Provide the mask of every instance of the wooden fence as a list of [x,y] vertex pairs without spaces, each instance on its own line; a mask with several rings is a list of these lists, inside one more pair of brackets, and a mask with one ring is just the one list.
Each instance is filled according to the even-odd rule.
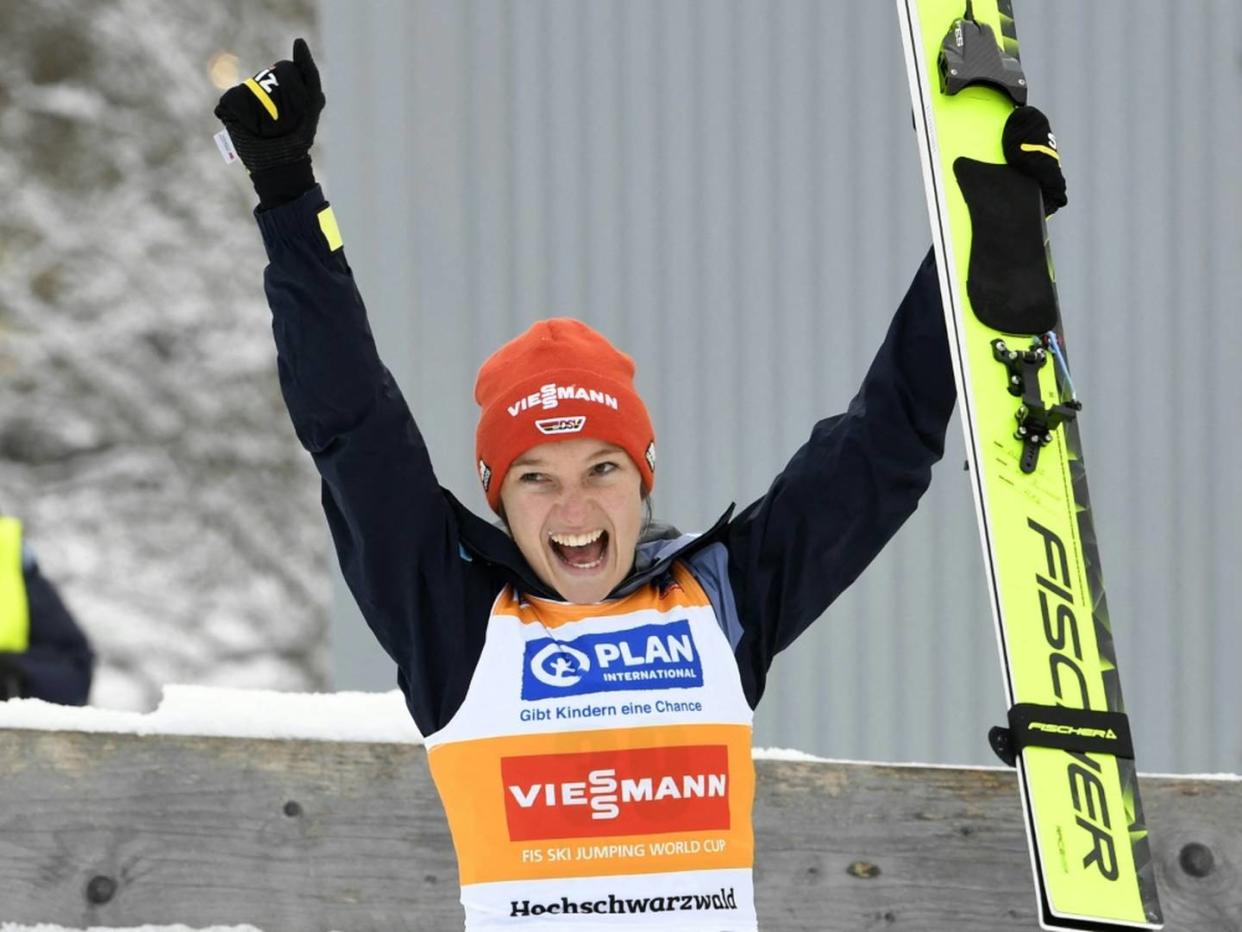
[[[0,920],[80,927],[183,923],[192,926],[250,923],[268,932],[452,931],[462,929],[453,852],[422,748],[417,745],[0,730]],[[906,932],[1001,932],[1039,928],[1015,776],[1009,771],[760,760],[758,764],[756,885],[761,928],[768,932]],[[1149,776],[1142,785],[1169,932],[1242,932],[1242,781]]]

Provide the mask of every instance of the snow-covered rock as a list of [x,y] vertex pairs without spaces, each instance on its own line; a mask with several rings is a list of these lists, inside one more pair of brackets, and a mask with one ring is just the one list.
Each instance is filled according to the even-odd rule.
[[45,574],[58,585],[95,645],[101,662],[92,700],[107,707],[152,709],[165,682],[203,682],[307,690],[326,686],[327,541],[313,469],[294,437],[277,388],[268,313],[262,291],[263,250],[250,213],[254,199],[243,168],[222,162],[211,137],[220,127],[211,112],[220,91],[209,79],[209,63],[230,51],[248,72],[287,54],[294,36],[314,38],[312,0],[272,0],[243,4],[152,4],[143,0],[110,0],[87,4],[66,0],[0,4],[0,190],[6,192],[0,239],[0,508],[23,519]]

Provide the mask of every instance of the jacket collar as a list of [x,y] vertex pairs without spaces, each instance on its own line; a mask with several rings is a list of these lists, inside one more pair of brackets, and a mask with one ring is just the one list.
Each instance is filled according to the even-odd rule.
[[[565,601],[560,594],[539,580],[514,541],[504,530],[480,517],[461,504],[448,489],[442,490],[457,520],[460,544],[470,556],[500,568],[514,585],[525,594],[557,601]],[[676,559],[684,559],[722,538],[734,511],[735,505],[731,504],[708,531],[698,535],[670,535],[665,528],[654,538],[640,541],[633,571],[609,594],[608,599],[623,597],[665,573]]]
[[722,539],[733,514],[735,505],[731,504],[707,531],[700,534],[689,534],[679,535],[675,532],[640,542],[633,571],[609,595],[610,599],[626,596],[667,572],[674,561],[687,559],[695,553]]

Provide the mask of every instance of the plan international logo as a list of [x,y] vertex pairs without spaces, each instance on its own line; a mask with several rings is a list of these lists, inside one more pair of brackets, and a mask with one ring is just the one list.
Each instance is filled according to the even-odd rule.
[[571,641],[557,641],[551,638],[539,638],[527,642],[524,655],[521,699],[538,700],[612,691],[701,687],[703,683],[701,663],[688,621],[683,619],[664,624],[647,625],[627,630],[581,636]]

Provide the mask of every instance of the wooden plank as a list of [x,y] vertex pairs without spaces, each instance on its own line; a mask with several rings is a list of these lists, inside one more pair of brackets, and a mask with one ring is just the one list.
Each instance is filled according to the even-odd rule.
[[[193,925],[251,923],[269,932],[409,930],[436,932],[462,927],[453,852],[421,746],[0,730],[0,920],[86,927],[178,922]],[[755,882],[764,932],[856,932],[867,929],[970,932],[1036,929],[1034,896],[1014,776],[1008,771],[760,760],[756,812],[759,859]],[[1242,932],[1242,782],[1147,777],[1143,786],[1169,932]]]

